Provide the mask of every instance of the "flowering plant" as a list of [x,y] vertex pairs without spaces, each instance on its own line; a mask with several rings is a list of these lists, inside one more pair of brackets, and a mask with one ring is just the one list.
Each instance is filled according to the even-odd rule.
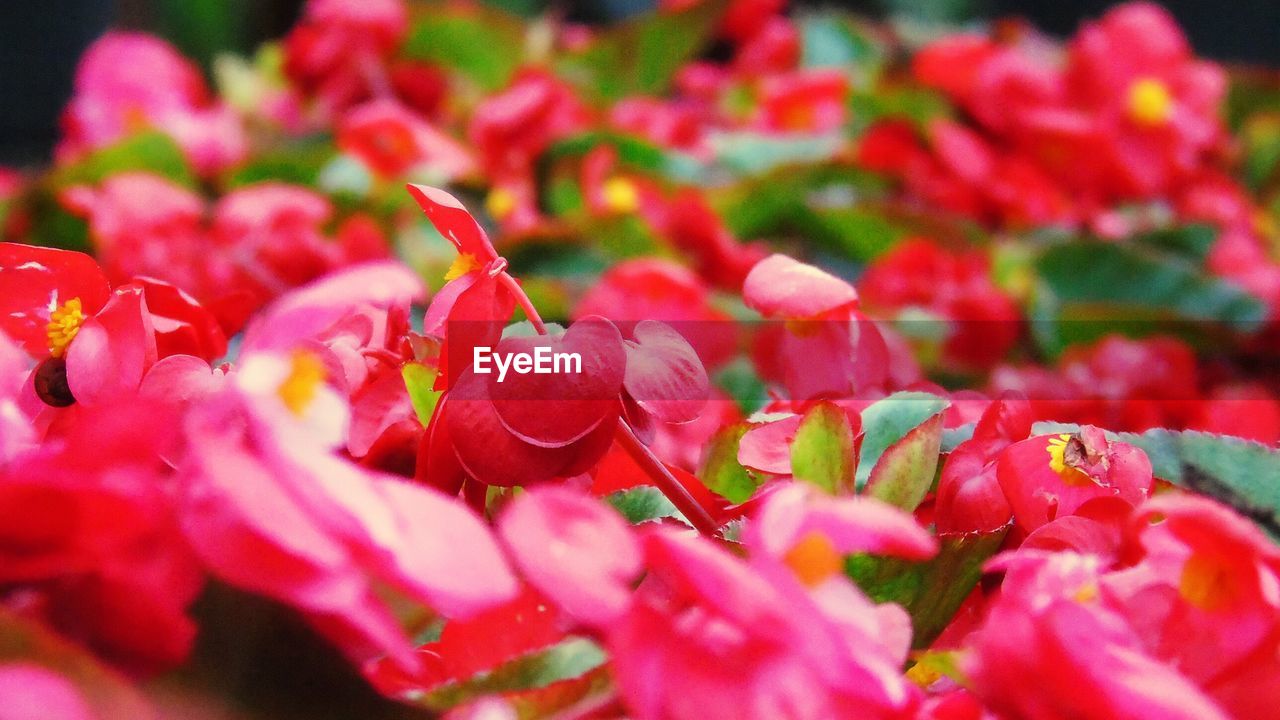
[[212,83],[163,39],[125,31],[103,35],[81,59],[52,168],[0,176],[0,719],[354,717],[728,719],[1273,718],[1280,695],[1280,311],[1275,88],[1196,56],[1172,18],[1151,3],[1121,4],[1060,42],[1018,22],[924,38],[901,25],[748,0],[678,0],[612,27],[585,27],[551,15],[525,19],[477,3],[308,0],[300,24],[250,58],[219,58]]

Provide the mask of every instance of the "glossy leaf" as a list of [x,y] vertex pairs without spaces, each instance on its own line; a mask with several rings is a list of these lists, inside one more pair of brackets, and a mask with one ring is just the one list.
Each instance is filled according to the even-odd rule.
[[631,523],[636,524],[648,521],[666,518],[683,518],[675,507],[658,488],[650,486],[638,486],[633,488],[612,493],[605,500],[611,505]]
[[980,579],[984,562],[998,551],[1007,532],[1007,527],[992,533],[943,536],[939,538],[940,552],[928,561],[914,562],[893,558],[865,555],[851,556],[846,563],[846,573],[876,602],[894,602],[903,606],[911,616],[913,629],[913,646],[917,648],[927,647],[947,625]]
[[927,494],[933,484],[938,466],[943,427],[943,418],[941,413],[934,415],[886,448],[870,474],[864,492],[870,495],[909,512],[914,511]]
[[442,393],[434,388],[437,375],[436,371],[424,365],[417,363],[408,363],[402,369],[402,374],[415,414],[420,422],[424,427],[428,425],[433,415]]
[[944,411],[950,405],[944,398],[925,392],[899,392],[872,404],[862,411],[862,426],[864,434],[856,477],[858,488],[864,488],[868,482],[873,470],[890,447],[905,437],[913,430]]
[[708,488],[733,503],[741,503],[751,498],[755,491],[761,485],[762,479],[742,466],[738,460],[738,445],[743,435],[750,429],[750,424],[740,423],[722,429],[713,437],[706,448],[702,465],[697,475]]
[[1060,352],[1067,344],[1092,340],[1104,334],[1120,331],[1146,335],[1162,332],[1200,333],[1231,330],[1247,333],[1257,329],[1267,314],[1264,304],[1237,286],[1209,275],[1198,263],[1163,249],[1079,239],[1049,247],[1034,264],[1040,282],[1033,313],[1033,328],[1041,345],[1050,352]]
[[857,463],[854,430],[845,411],[832,403],[822,402],[807,411],[800,422],[791,446],[791,464],[793,477],[815,484],[831,494],[846,494],[852,491],[854,470]]

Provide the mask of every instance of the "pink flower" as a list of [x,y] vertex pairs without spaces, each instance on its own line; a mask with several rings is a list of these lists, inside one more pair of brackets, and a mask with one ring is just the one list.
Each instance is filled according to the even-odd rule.
[[1115,497],[1136,506],[1146,499],[1151,490],[1153,480],[1150,460],[1142,450],[1126,443],[1108,440],[1101,429],[1085,425],[1079,432],[1037,436],[1015,443],[1002,451],[996,466],[997,479],[1012,508],[1017,525],[1026,531],[1031,531],[1058,517],[1071,514],[1088,500],[1101,497]]
[[858,294],[851,285],[815,267],[804,264],[783,255],[773,255],[759,262],[746,278],[743,288],[744,302],[768,319],[786,321],[766,324],[757,339],[756,362],[765,377],[782,381],[794,400],[805,400],[826,395],[839,397],[881,388],[887,379],[888,350],[878,329],[858,312]]
[[627,613],[609,625],[607,639],[621,690],[636,718],[773,718],[910,717],[919,695],[898,673],[910,639],[909,623],[901,608],[872,605],[842,574],[841,552],[876,549],[919,557],[933,552],[932,540],[909,517],[871,501],[817,502],[806,512],[793,504],[804,503],[805,488],[794,486],[796,492],[770,501],[749,544],[754,560],[750,566],[699,538],[657,528],[644,533],[642,540],[648,573]]
[[99,188],[73,187],[64,193],[63,202],[74,211],[88,217],[91,238],[109,276],[118,283],[138,275],[156,278],[182,289],[213,311],[227,335],[239,331],[251,313],[273,298],[341,266],[369,259],[368,245],[329,237],[324,228],[334,212],[328,199],[307,188],[272,182],[251,185],[226,194],[210,210],[196,194],[161,177],[142,173],[122,173],[108,178]]
[[1064,717],[1118,717],[1223,720],[1229,716],[1173,667],[1150,656],[1139,633],[1103,600],[1098,559],[1086,555],[1025,551],[994,566],[1007,571],[1000,597],[992,606],[983,628],[971,637],[971,656],[965,668],[979,696],[997,713],[1037,720],[1053,720]]
[[613,321],[623,333],[629,335],[637,322],[647,319],[665,321],[682,334],[697,351],[703,362],[710,367],[720,365],[731,357],[735,350],[736,341],[732,318],[728,314],[713,306],[709,290],[697,276],[678,264],[663,259],[647,258],[621,262],[608,269],[583,296],[574,308],[573,317],[578,318],[588,315],[599,315]]
[[140,33],[112,32],[99,39],[85,54],[76,72],[74,95],[63,116],[65,136],[57,154],[63,159],[75,158],[85,151],[107,146],[135,132],[151,127],[171,134],[200,173],[206,176],[240,161],[248,150],[243,124],[228,108],[208,102],[209,94],[199,70],[164,40]]
[[643,565],[640,551],[631,529],[618,514],[595,499],[567,488],[547,487],[532,489],[518,498],[501,516],[499,534],[524,577],[568,614],[581,622],[605,628],[622,613],[630,603],[632,583],[639,577]]
[[334,116],[351,106],[375,96],[384,97],[392,90],[385,63],[408,30],[408,15],[403,0],[311,0],[305,7],[303,19],[284,40],[284,72],[307,96],[319,98],[324,116]]
[[1147,652],[1173,666],[1237,718],[1263,718],[1271,715],[1280,696],[1280,654],[1280,549],[1250,521],[1206,498],[1171,494],[1154,498],[1133,514],[1132,525],[1142,557],[1138,563],[1108,573],[1102,580],[1107,596],[1143,637]]
[[846,119],[849,90],[849,82],[844,72],[838,70],[816,69],[768,76],[760,81],[760,95],[756,124],[764,131],[816,133],[827,132],[839,129]]

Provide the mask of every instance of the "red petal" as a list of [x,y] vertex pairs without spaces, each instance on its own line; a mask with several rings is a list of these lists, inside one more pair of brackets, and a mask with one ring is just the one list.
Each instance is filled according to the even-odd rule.
[[450,241],[460,253],[474,255],[483,265],[499,256],[488,238],[486,233],[458,199],[443,190],[424,185],[408,184],[408,191],[440,234]]
[[636,342],[626,345],[626,365],[624,385],[628,393],[640,406],[663,422],[682,423],[696,419],[705,405],[709,391],[709,381],[704,367],[697,354],[683,336],[664,323],[648,320],[637,323],[633,333]]
[[494,354],[521,352],[532,353],[535,347],[548,347],[552,353],[574,353],[581,357],[581,372],[565,372],[517,374],[512,371],[499,383],[496,373],[489,375],[488,390],[499,418],[507,429],[525,442],[544,447],[561,447],[584,437],[603,422],[616,416],[627,360],[621,337],[616,328],[605,319],[590,316],[577,322],[560,337],[547,336],[508,338],[500,343]]
[[79,403],[89,405],[121,397],[137,390],[147,369],[155,363],[157,354],[154,335],[141,289],[126,287],[116,292],[101,312],[85,321],[66,354],[68,385]]
[[93,258],[83,253],[11,243],[0,243],[0,329],[37,358],[48,354],[46,327],[51,310],[73,298],[80,298],[84,315],[93,315],[107,302],[110,290],[107,280]]

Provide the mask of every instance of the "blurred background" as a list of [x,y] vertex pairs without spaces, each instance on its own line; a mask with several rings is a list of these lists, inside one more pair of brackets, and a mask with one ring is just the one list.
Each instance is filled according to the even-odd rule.
[[[206,67],[219,52],[247,52],[264,40],[282,35],[297,18],[303,0],[44,0],[40,2],[8,2],[0,4],[0,97],[4,97],[4,112],[0,114],[0,164],[23,166],[46,163],[54,141],[58,116],[69,94],[76,60],[91,41],[111,26],[148,30],[164,36]],[[1229,4],[1196,0],[1165,0],[1161,3],[1175,15],[1200,54],[1230,62],[1278,64],[1280,55],[1280,3],[1269,0],[1235,0]],[[1066,36],[1082,18],[1098,15],[1117,2],[1098,0],[847,0],[843,2],[800,2],[794,4],[845,7],[876,16],[905,13],[927,21],[963,22],[1010,15],[1025,16],[1047,32]],[[578,22],[601,23],[641,12],[653,5],[653,0],[494,0],[493,4],[530,15],[552,6]]]

